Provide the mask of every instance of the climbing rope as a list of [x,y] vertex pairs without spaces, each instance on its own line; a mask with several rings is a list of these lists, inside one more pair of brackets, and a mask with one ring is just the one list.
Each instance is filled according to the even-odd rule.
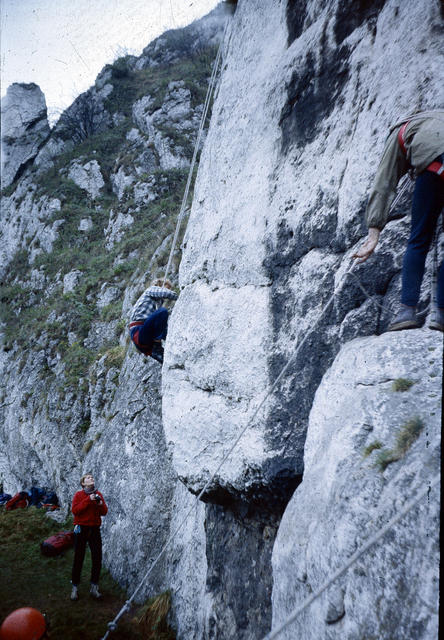
[[[196,161],[201,139],[213,93],[215,87],[222,54],[223,44],[228,26],[228,20],[227,22],[219,46],[210,78],[197,136],[184,193],[179,213],[170,253],[163,281],[164,287],[168,276],[177,241],[182,221],[185,214],[194,168]],[[109,636],[111,632],[117,630],[117,623],[124,613],[130,610],[131,605],[137,594],[160,559],[189,516],[192,509],[190,509],[174,533],[170,535],[165,544],[145,575],[131,596],[125,603],[114,619],[108,623],[108,630],[101,640],[106,640]],[[203,490],[198,498],[203,494]]]
[[317,591],[304,600],[304,602],[292,612],[288,618],[277,628],[265,636],[262,640],[272,640],[276,638],[295,621],[299,614],[307,608],[336,580],[341,576],[369,549],[377,542],[412,509],[419,503],[422,498],[432,490],[440,481],[440,472],[432,480],[429,485],[426,486],[410,501],[383,527],[375,534],[359,549],[348,559],[346,563],[326,580]]
[[209,83],[197,136],[189,171],[185,189],[179,213],[171,249],[168,260],[163,281],[163,287],[168,277],[171,264],[183,218],[185,214],[193,173],[202,136],[214,88],[216,84],[216,80],[220,63],[222,56],[222,49],[226,31],[228,26],[228,20],[221,40],[213,66],[212,72]]
[[[224,464],[235,449],[247,430],[251,425],[268,398],[275,389],[297,357],[308,336],[312,335],[320,321],[322,319],[348,275],[352,273],[358,262],[354,261],[350,265],[345,272],[340,282],[334,289],[323,309],[312,328],[311,332],[307,332],[297,346],[294,352],[269,389],[265,391],[262,398],[253,413],[247,421],[246,425],[241,429],[234,442],[226,454],[224,454],[219,464],[198,495],[195,500],[200,500],[213,481]],[[101,640],[107,640],[109,634],[117,628],[117,623],[123,614],[130,609],[130,607],[136,596],[168,548],[170,544],[175,538],[186,522],[195,508],[194,502],[175,529],[169,536],[158,554],[139,583],[132,595],[125,603],[112,622],[108,623],[108,630]],[[407,180],[400,184],[398,193],[391,206],[391,210],[395,207],[404,193],[407,187]]]
[[[277,386],[291,365],[295,362],[300,350],[325,314],[337,293],[342,283],[348,274],[354,269],[356,262],[353,262],[346,271],[340,284],[334,290],[313,327],[311,332],[307,332],[282,370],[269,389],[265,391],[262,398],[251,416],[244,427],[242,428],[234,442],[217,467],[198,495],[196,499],[200,500],[213,481],[224,464],[230,456],[250,426],[268,398]],[[195,507],[195,502],[186,513],[174,531],[168,538],[157,556],[130,597],[112,622],[108,623],[108,630],[102,640],[106,640],[110,632],[116,629],[117,622],[124,613],[128,610],[135,597],[145,583],[147,579],[171,543],[185,524]]]
[[[434,234],[433,242],[434,246],[433,251],[433,265],[432,269],[431,290],[431,300],[430,304],[432,309],[434,310],[438,307],[437,300],[437,291],[438,269],[438,254],[439,218],[437,224]],[[444,210],[440,215],[444,216]]]

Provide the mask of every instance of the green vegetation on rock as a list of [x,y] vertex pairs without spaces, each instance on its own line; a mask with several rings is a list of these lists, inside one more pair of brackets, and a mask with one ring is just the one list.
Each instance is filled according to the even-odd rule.
[[409,390],[415,383],[415,382],[409,379],[403,378],[398,378],[392,382],[392,390],[395,392],[404,392]]
[[[203,104],[216,48],[211,46],[197,50],[192,36],[173,31],[162,36],[169,52],[168,63],[153,49],[151,59],[155,59],[155,65],[135,70],[133,56],[125,56],[103,70],[110,76],[106,82],[113,86],[101,109],[101,131],[94,130],[70,137],[69,127],[76,126],[75,109],[62,120],[59,131],[55,128],[53,135],[67,142],[64,152],[55,158],[53,166],[43,172],[35,167],[32,171],[31,206],[36,207],[40,227],[36,236],[23,239],[23,245],[12,259],[0,293],[1,312],[6,350],[14,348],[24,352],[37,343],[45,355],[45,362],[60,362],[63,366],[57,376],[60,386],[77,391],[87,391],[91,364],[107,352],[106,365],[120,367],[125,354],[115,343],[126,327],[127,319],[122,316],[122,304],[125,291],[133,280],[142,276],[150,265],[154,278],[165,268],[170,246],[158,251],[165,239],[173,234],[187,178],[188,169],[136,169],[141,149],[151,149],[154,160],[158,159],[152,143],[142,131],[136,143],[126,136],[135,125],[132,119],[133,103],[144,96],[150,96],[152,111],[162,107],[170,82],[181,81],[181,86],[190,91],[192,108]],[[105,183],[98,196],[93,198],[68,177],[73,161],[83,165],[92,160],[97,161]],[[193,139],[168,123],[158,129],[191,158]],[[112,246],[106,244],[105,230],[118,214],[130,214],[134,222],[123,228]],[[114,192],[111,179],[122,166],[136,181],[126,187],[121,201]],[[135,196],[134,185],[146,182],[156,197],[143,202]],[[121,293],[104,306],[97,304],[99,297],[108,286]],[[90,110],[99,108],[93,94],[87,92],[78,98],[78,105],[88,106],[87,101],[93,100]],[[40,372],[41,379],[52,385],[54,373],[50,365],[44,364]],[[39,240],[44,227],[47,236],[54,238],[50,252]],[[31,271],[37,271],[44,284],[32,285]],[[60,201],[60,210],[47,208],[47,203],[56,198]],[[175,252],[172,271],[178,268],[180,252]],[[69,273],[73,283],[67,288],[63,280]],[[79,223],[86,218],[92,226],[86,229]],[[15,185],[7,193],[14,194]]]
[[364,455],[369,455],[374,449],[379,449],[374,466],[378,467],[383,472],[389,464],[401,460],[405,455],[419,436],[424,427],[423,421],[418,417],[414,417],[401,426],[396,435],[396,444],[394,449],[382,448],[382,443],[377,441],[364,450]]

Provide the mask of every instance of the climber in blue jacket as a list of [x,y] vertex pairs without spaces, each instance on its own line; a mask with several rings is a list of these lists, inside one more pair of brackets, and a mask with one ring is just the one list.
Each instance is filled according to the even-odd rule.
[[172,290],[172,286],[170,281],[155,280],[137,300],[133,308],[130,316],[129,329],[131,339],[138,350],[145,355],[151,357],[161,363],[163,363],[163,356],[164,350],[161,341],[166,339],[167,334],[168,316],[168,310],[161,305],[164,299],[177,300],[177,294]]

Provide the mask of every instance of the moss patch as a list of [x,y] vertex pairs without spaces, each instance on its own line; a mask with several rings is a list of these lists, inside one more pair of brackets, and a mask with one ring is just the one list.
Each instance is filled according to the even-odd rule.
[[[378,447],[372,447],[380,449],[374,466],[378,467],[382,472],[386,469],[388,465],[403,458],[419,436],[424,427],[423,421],[418,417],[414,417],[401,426],[396,435],[396,444],[394,449],[382,448],[382,443],[375,441],[378,443]],[[367,449],[372,446],[371,444]]]
[[409,390],[415,383],[415,381],[409,379],[403,378],[399,378],[395,380],[394,380],[391,387],[392,391],[397,392],[404,392]]
[[369,444],[364,450],[364,457],[368,457],[373,451],[378,449],[382,449],[383,445],[379,440],[375,440],[375,441]]

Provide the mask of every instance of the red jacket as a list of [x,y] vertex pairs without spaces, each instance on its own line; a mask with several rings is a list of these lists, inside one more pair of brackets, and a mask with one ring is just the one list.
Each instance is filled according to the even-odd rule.
[[76,492],[72,501],[72,512],[74,515],[74,525],[99,526],[101,525],[101,516],[107,515],[108,508],[100,491],[94,491],[102,499],[102,504],[98,504],[95,500],[90,500],[90,494],[86,494],[82,489],[81,491]]

